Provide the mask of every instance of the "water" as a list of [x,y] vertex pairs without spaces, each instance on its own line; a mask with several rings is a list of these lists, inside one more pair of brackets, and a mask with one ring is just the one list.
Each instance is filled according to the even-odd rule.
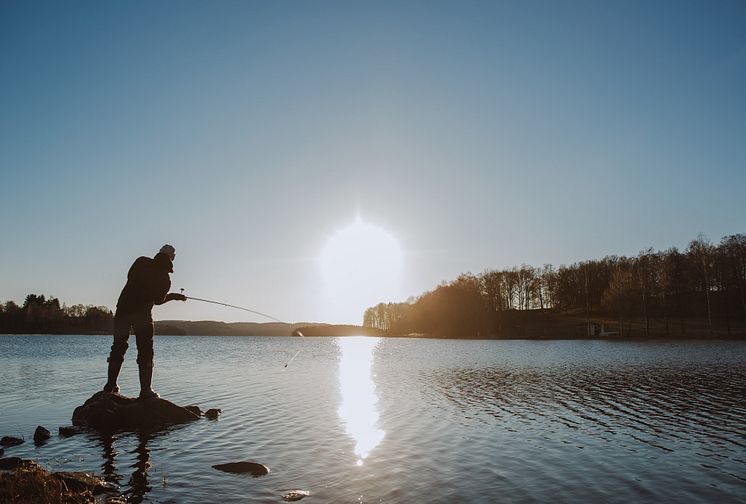
[[[281,494],[296,488],[312,492],[303,502],[335,503],[418,502],[743,502],[746,498],[746,342],[471,341],[352,338],[156,337],[156,389],[175,403],[223,408],[219,421],[205,420],[151,435],[127,433],[109,439],[87,434],[66,438],[55,436],[41,448],[30,442],[6,450],[6,455],[35,458],[51,469],[95,471],[118,483],[133,502],[282,502]],[[69,424],[73,409],[103,385],[109,338],[89,336],[1,336],[0,341],[0,435],[22,435],[29,439],[38,423],[56,433],[57,427]],[[272,473],[259,479],[212,470],[212,464],[251,459],[268,465]],[[132,345],[120,381],[123,393],[133,395],[138,387]],[[287,369],[283,365],[301,347],[301,353]]]

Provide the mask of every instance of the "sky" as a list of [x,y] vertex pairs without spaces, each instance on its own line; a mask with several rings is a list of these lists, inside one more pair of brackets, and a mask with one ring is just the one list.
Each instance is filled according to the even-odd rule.
[[[363,310],[378,301],[404,301],[463,273],[521,265],[564,264],[611,254],[631,256],[646,248],[684,247],[701,232],[717,242],[724,235],[746,232],[746,3],[740,1],[487,1],[363,2],[217,1],[39,2],[5,0],[0,5],[0,299],[21,302],[29,292],[54,295],[64,302],[114,306],[132,261],[171,242],[177,250],[172,286],[191,295],[252,308],[286,321],[362,322]],[[154,308],[155,319],[264,321],[242,311],[190,301]],[[345,251],[367,249],[366,241],[395,243],[394,252],[379,254],[381,274],[356,275],[372,263],[352,258],[331,276],[327,271]],[[329,253],[330,243],[356,240]],[[356,241],[360,229],[375,229]]]

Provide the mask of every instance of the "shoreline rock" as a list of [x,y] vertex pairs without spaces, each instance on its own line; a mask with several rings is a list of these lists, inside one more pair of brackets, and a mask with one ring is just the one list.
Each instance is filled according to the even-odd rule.
[[162,398],[154,398],[144,399],[130,398],[114,393],[101,391],[94,394],[82,405],[75,409],[72,418],[73,426],[82,427],[88,427],[101,431],[111,431],[149,429],[155,429],[188,422],[199,419],[198,415],[191,411]]

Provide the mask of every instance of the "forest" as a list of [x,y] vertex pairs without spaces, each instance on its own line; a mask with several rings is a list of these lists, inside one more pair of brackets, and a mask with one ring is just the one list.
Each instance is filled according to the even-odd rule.
[[636,257],[612,256],[555,267],[549,264],[538,267],[524,265],[477,274],[467,273],[403,303],[381,303],[365,310],[363,325],[383,331],[386,335],[422,335],[439,337],[492,338],[532,337],[590,337],[597,336],[632,337],[669,337],[742,336],[746,334],[746,234],[724,236],[716,245],[701,234],[683,250],[673,247],[663,251],[643,250]]
[[[479,274],[466,273],[406,302],[380,303],[364,311],[363,326],[373,333],[391,336],[417,336],[471,338],[655,337],[746,337],[746,233],[724,236],[716,245],[701,234],[683,250],[673,247],[663,251],[644,250],[634,257],[612,256],[555,267],[549,264],[538,267],[523,265],[505,269],[484,271]],[[111,334],[113,312],[105,306],[79,305],[66,306],[54,297],[29,293],[21,306],[12,301],[0,303],[0,334]],[[186,334],[190,331],[173,331],[174,320],[155,328],[157,333]]]
[[111,334],[113,319],[113,314],[107,307],[77,304],[69,307],[60,303],[59,299],[52,297],[47,298],[43,295],[30,294],[26,296],[22,307],[11,300],[0,304],[0,334],[68,334],[72,333],[81,334]]

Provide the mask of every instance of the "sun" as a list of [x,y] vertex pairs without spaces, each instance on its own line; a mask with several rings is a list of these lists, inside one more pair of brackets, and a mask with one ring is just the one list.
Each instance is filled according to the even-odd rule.
[[368,223],[359,218],[354,223],[334,233],[328,240],[320,256],[320,267],[327,297],[324,311],[334,318],[336,322],[360,324],[365,309],[378,303],[398,300],[403,263],[403,253],[398,241],[395,237],[383,228]]

